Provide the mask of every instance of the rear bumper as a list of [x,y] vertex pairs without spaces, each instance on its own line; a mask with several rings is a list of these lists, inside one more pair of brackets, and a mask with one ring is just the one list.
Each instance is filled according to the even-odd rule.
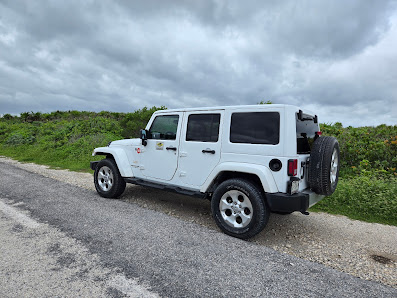
[[292,195],[287,194],[283,193],[267,193],[266,198],[271,211],[284,212],[291,212],[295,211],[306,212],[310,207],[314,205],[325,197],[324,195],[319,195],[310,190],[305,190],[305,191]]

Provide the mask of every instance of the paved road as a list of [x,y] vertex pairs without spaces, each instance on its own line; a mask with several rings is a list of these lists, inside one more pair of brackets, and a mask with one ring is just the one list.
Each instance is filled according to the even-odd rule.
[[[313,263],[248,242],[232,238],[221,233],[122,201],[105,199],[90,191],[37,175],[0,162],[0,216],[12,227],[3,231],[14,233],[10,241],[22,241],[21,251],[36,243],[39,237],[49,237],[46,253],[55,257],[58,253],[57,270],[67,274],[74,265],[96,264],[80,270],[73,279],[59,275],[59,279],[66,278],[66,282],[54,283],[63,287],[65,292],[78,296],[82,294],[69,292],[68,286],[78,278],[81,282],[88,281],[93,267],[97,271],[94,279],[102,289],[97,289],[96,296],[122,296],[127,294],[141,296],[156,294],[163,296],[247,296],[364,297],[397,297],[397,290],[375,282],[367,281],[342,273],[319,264]],[[0,266],[0,286],[14,284],[17,276],[3,270],[10,270],[13,259],[18,266],[25,256],[9,258],[7,250],[1,249],[0,254],[1,259],[6,259],[6,266]],[[45,284],[52,274],[51,270],[44,270],[48,275],[31,275],[35,284]],[[19,235],[23,229],[37,229],[37,225],[45,226],[49,231]],[[75,249],[62,254],[61,247],[67,250],[68,243]],[[65,235],[67,241],[59,237],[57,233]],[[30,253],[30,258],[36,257]]]

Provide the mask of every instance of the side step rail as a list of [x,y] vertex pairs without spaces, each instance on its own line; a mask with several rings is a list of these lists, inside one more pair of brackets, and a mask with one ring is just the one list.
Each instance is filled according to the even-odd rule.
[[174,185],[162,184],[163,183],[154,182],[137,178],[124,178],[125,181],[132,184],[150,187],[163,190],[179,193],[185,195],[192,196],[203,199],[207,197],[207,195],[198,191],[191,189],[182,188],[178,186]]

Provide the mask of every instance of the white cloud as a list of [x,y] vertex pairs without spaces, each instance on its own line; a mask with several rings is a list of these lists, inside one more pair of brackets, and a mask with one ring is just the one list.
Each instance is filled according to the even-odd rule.
[[397,78],[395,50],[397,41],[396,7],[393,1],[372,2],[350,1],[342,5],[333,1],[281,1],[265,3],[261,1],[186,1],[172,2],[147,0],[137,1],[98,2],[94,1],[42,2],[3,2],[0,6],[2,13],[0,23],[0,113],[17,113],[29,110],[46,112],[60,109],[131,111],[144,106],[165,105],[169,108],[234,104],[254,104],[262,100],[299,105],[317,111],[322,122],[341,122],[345,125],[373,125],[383,123],[396,124]]

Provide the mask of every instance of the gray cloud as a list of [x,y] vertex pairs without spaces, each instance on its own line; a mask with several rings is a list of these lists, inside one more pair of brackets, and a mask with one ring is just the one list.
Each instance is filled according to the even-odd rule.
[[[149,1],[40,1],[0,1],[0,114],[34,110],[45,112],[61,109],[129,111],[146,106],[165,104],[168,108],[239,104],[254,104],[264,99],[279,103],[289,103],[315,109],[326,122],[340,121],[347,125],[373,124],[384,122],[396,125],[397,72],[393,67],[397,61],[392,49],[397,47],[396,5],[391,1],[349,1],[341,5],[332,1],[280,1],[266,3],[259,1]],[[383,109],[387,105],[392,106],[387,110]]]

